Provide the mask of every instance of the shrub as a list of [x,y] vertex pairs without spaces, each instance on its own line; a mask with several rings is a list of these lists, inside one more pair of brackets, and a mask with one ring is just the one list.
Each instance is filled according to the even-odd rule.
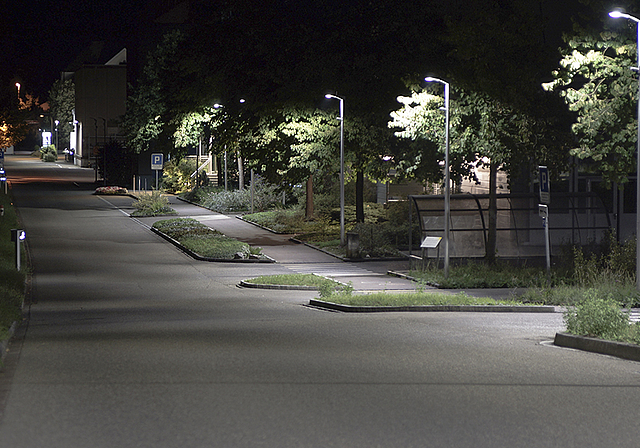
[[149,193],[140,193],[137,200],[131,205],[137,210],[131,215],[136,216],[152,216],[172,214],[177,214],[170,206],[167,197],[163,196],[159,190],[154,190]]
[[593,290],[588,292],[587,297],[580,303],[574,307],[569,308],[563,315],[568,333],[584,336],[594,337],[611,340],[624,341],[629,339],[630,326],[629,313],[622,310],[621,306],[610,296],[602,297],[598,295],[596,291]]
[[48,145],[50,146],[42,147],[40,150],[40,158],[45,162],[53,162],[57,161],[57,157],[58,157],[57,151],[55,147],[55,145]]
[[[251,190],[247,188],[242,190],[234,190],[214,192],[203,198],[201,204],[206,207],[214,211],[221,213],[244,211],[251,209]],[[280,205],[281,196],[277,192],[277,187],[264,181],[261,177],[256,176],[254,180],[255,181],[254,194],[254,211],[263,211]]]
[[126,188],[117,186],[107,186],[105,187],[100,187],[96,188],[95,193],[95,194],[110,195],[126,195],[128,194],[128,190]]
[[194,179],[189,176],[196,170],[196,161],[191,159],[183,159],[178,161],[174,160],[171,160],[165,163],[163,169],[162,185],[166,192],[177,193],[186,191],[190,189],[194,182]]

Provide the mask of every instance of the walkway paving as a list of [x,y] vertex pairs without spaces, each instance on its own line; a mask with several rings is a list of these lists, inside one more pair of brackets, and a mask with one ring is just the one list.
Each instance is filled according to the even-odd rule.
[[[412,281],[386,274],[391,270],[408,270],[410,261],[392,261],[346,262],[316,249],[291,241],[291,235],[283,234],[276,234],[246,222],[234,216],[217,213],[181,200],[176,197],[171,196],[168,201],[180,217],[190,217],[233,238],[262,248],[262,252],[273,259],[279,264],[296,273],[312,273],[331,278],[344,283],[351,283],[356,291],[377,291],[381,290],[414,291],[417,285]],[[142,218],[141,221],[150,224],[159,218]]]

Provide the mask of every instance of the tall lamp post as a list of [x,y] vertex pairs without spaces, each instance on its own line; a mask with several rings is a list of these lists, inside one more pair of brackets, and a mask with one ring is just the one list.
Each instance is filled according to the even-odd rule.
[[612,11],[608,15],[613,18],[624,18],[636,22],[637,26],[637,40],[638,66],[631,69],[637,72],[639,78],[638,95],[638,111],[637,148],[636,199],[636,238],[637,242],[636,247],[636,289],[640,291],[640,19],[620,11]]
[[55,120],[55,142],[56,150],[59,150],[58,137],[58,130],[59,120]]
[[330,99],[335,99],[339,101],[340,139],[340,242],[341,246],[345,246],[345,218],[344,177],[344,99],[335,95],[327,94],[326,93],[325,98]]
[[449,251],[450,229],[450,177],[449,154],[450,143],[449,132],[450,125],[449,121],[450,111],[450,96],[449,98],[450,87],[449,83],[438,78],[430,77],[426,77],[425,82],[437,82],[444,85],[444,96],[445,104],[444,108],[445,112],[445,181],[444,204],[444,274],[445,278],[448,278],[449,272]]

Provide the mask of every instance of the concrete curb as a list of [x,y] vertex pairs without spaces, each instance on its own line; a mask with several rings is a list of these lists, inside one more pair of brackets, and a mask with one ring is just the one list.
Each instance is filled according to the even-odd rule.
[[427,305],[405,306],[357,306],[338,304],[314,299],[310,299],[309,305],[311,306],[345,312],[358,312],[362,313],[377,312],[503,312],[526,313],[551,313],[555,312],[555,307],[551,306],[535,306],[487,305]]
[[312,291],[318,291],[318,288],[313,286],[297,285],[281,285],[263,284],[259,284],[242,281],[237,285],[241,287],[260,289],[283,290],[289,290]]
[[177,247],[188,255],[195,259],[200,261],[213,262],[220,262],[243,263],[275,263],[276,261],[270,257],[263,255],[264,258],[252,259],[225,259],[206,257],[200,255],[184,247],[181,243],[160,231],[153,227],[150,227],[151,231],[155,233],[171,243]]
[[562,347],[577,349],[621,358],[636,361],[640,361],[640,345],[611,341],[595,338],[574,335],[566,333],[556,333],[554,340],[554,345]]

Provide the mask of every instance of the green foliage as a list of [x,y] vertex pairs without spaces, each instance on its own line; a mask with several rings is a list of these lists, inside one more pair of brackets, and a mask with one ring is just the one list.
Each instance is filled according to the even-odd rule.
[[180,48],[184,41],[184,35],[179,31],[171,31],[164,36],[158,46],[147,55],[147,61],[137,87],[127,101],[127,110],[122,124],[130,148],[138,154],[147,150],[152,142],[156,142],[158,149],[164,149],[169,153],[174,152],[174,147],[171,141],[172,134],[169,124],[172,118],[179,112],[176,102],[182,98],[177,73],[184,69],[178,62],[180,58]]
[[334,288],[340,284],[333,280],[314,274],[280,274],[278,275],[267,275],[245,280],[245,282],[256,284],[271,285],[289,285],[302,286],[319,287],[326,284],[327,285]]
[[466,305],[470,306],[487,305],[507,305],[514,306],[523,305],[522,302],[515,300],[496,300],[489,298],[479,298],[470,296],[462,292],[454,294],[428,291],[418,291],[411,293],[378,292],[367,294],[352,294],[341,291],[331,292],[327,290],[327,295],[319,294],[323,300],[346,305],[357,306],[407,306],[450,305],[457,306]]
[[154,190],[148,193],[146,192],[140,192],[137,197],[137,200],[131,204],[137,210],[131,215],[136,216],[153,216],[178,214],[170,206],[167,196],[163,196],[161,192],[157,190]]
[[57,161],[58,154],[55,145],[48,145],[50,146],[42,147],[40,150],[40,158],[45,162],[53,162]]
[[606,183],[624,183],[628,181],[628,174],[635,171],[635,154],[637,135],[635,112],[637,101],[637,75],[629,68],[636,65],[635,57],[636,49],[635,35],[628,31],[614,32],[606,31],[594,34],[583,31],[565,39],[566,45],[562,52],[563,56],[558,69],[553,72],[555,80],[544,85],[545,89],[557,91],[576,117],[572,130],[580,145],[572,150],[573,155],[588,162],[588,166],[593,172],[601,173]]
[[278,209],[274,210],[245,215],[243,218],[248,221],[252,222],[261,226],[266,227],[275,232],[282,233],[298,233],[304,228],[306,223],[303,211],[298,209]]
[[24,300],[25,276],[24,264],[22,271],[17,271],[15,267],[15,244],[11,240],[11,229],[19,227],[17,216],[10,197],[0,192],[0,203],[5,209],[4,215],[0,220],[0,340],[4,339],[12,323],[21,319],[21,314],[22,304]]
[[630,328],[629,312],[622,310],[618,302],[609,296],[601,297],[596,291],[590,290],[587,295],[586,298],[574,307],[569,308],[563,315],[568,332],[577,335],[595,337],[611,340],[622,341],[628,340]]
[[[223,213],[251,210],[251,191],[249,187],[242,190],[233,190],[214,192],[203,198],[200,204],[214,211]],[[259,175],[254,178],[255,181],[253,203],[255,211],[263,211],[272,208],[278,207],[281,203],[281,194],[278,193],[278,189],[275,185],[269,184],[263,180]]]
[[437,267],[429,265],[424,271],[412,271],[411,275],[423,282],[430,284],[436,284],[443,288],[457,289],[462,288],[523,288],[540,287],[546,284],[546,274],[543,268],[519,267],[499,262],[491,264],[471,261],[465,265],[451,266],[448,279],[444,279],[444,272]]
[[324,283],[319,286],[319,294],[320,298],[327,300],[339,300],[338,297],[342,298],[343,301],[345,297],[352,297],[354,289],[351,281],[348,284]]
[[174,193],[180,193],[188,190],[194,185],[194,179],[189,176],[196,170],[196,161],[192,159],[184,159],[176,160],[174,157],[173,159],[165,163],[163,169],[162,186],[167,192]]
[[219,259],[225,259],[248,258],[252,255],[252,251],[249,245],[232,238],[227,237],[219,232],[191,218],[174,218],[176,219],[165,220],[154,223],[153,227],[181,243],[185,247],[200,256]]
[[58,121],[57,130],[58,128],[58,147],[63,148],[70,148],[69,135],[73,130],[73,110],[75,106],[75,86],[73,80],[56,80],[49,92],[49,99],[48,101],[50,106],[51,118]]
[[[546,121],[521,112],[513,106],[482,93],[456,88],[454,99],[450,99],[450,159],[452,178],[476,180],[475,169],[493,162],[511,175],[517,175],[517,169],[530,160],[546,161],[558,172],[564,167],[563,159],[550,157],[550,145],[547,134],[551,134],[550,125]],[[440,109],[445,104],[442,95],[432,95],[429,90],[413,91],[410,97],[400,96],[397,101],[403,105],[400,109],[392,112],[388,126],[395,130],[395,135],[412,143],[397,147],[402,151],[396,155],[398,174],[401,178],[411,178],[423,181],[437,181],[442,177],[438,162],[444,163],[445,151],[445,116]]]

